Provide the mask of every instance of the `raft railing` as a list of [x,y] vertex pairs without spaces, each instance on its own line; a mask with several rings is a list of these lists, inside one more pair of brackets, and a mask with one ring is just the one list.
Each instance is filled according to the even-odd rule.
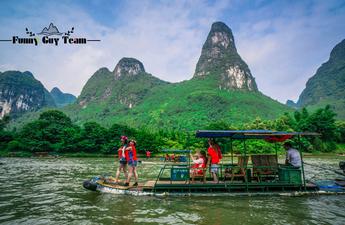
[[[169,187],[180,187],[185,190],[191,190],[191,188],[207,186],[209,187],[224,188],[230,191],[239,187],[244,188],[247,192],[251,188],[261,189],[265,191],[272,187],[279,187],[283,189],[291,187],[302,189],[303,185],[302,176],[302,169],[296,169],[280,164],[276,166],[257,166],[253,167],[253,165],[249,164],[242,168],[245,172],[244,176],[234,177],[225,173],[226,169],[231,168],[233,171],[239,168],[238,164],[228,163],[219,163],[218,183],[212,183],[208,182],[204,183],[194,183],[191,181],[190,170],[194,170],[188,164],[167,164],[162,167],[159,172],[154,184],[153,191],[155,192],[157,186],[162,185]],[[260,170],[273,171],[269,174],[255,174],[253,169]],[[207,181],[212,181],[212,175],[207,167],[206,177]],[[168,183],[162,184],[158,183],[161,181],[168,181]],[[234,172],[230,175],[236,174]]]

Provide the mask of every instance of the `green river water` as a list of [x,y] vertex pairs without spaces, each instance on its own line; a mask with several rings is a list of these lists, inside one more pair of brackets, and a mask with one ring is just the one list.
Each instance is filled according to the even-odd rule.
[[[345,225],[345,195],[298,197],[203,197],[169,197],[127,196],[99,193],[86,190],[82,187],[82,182],[90,177],[108,172],[114,174],[115,166],[112,158],[1,158],[0,163],[0,224],[7,224],[209,224],[334,224]],[[145,162],[138,167],[141,181],[155,177],[160,167],[158,159],[150,162]],[[337,169],[339,160],[344,160],[344,158],[305,158],[306,162],[331,168]],[[334,173],[306,166],[307,179],[315,179],[327,177],[336,177]]]

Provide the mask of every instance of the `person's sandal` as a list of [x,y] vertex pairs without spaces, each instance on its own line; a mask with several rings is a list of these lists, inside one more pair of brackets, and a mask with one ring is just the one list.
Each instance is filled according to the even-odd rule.
[[127,186],[125,187],[129,186],[129,183],[125,183],[124,186]]
[[133,186],[137,187],[138,185],[138,183],[136,181],[133,185]]

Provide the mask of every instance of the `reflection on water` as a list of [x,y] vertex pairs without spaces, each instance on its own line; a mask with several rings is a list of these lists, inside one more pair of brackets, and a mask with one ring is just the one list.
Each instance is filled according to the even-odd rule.
[[[105,194],[89,191],[82,188],[82,182],[92,176],[115,170],[113,159],[109,158],[91,159],[86,158],[80,159],[72,158],[38,159],[2,158],[0,166],[0,223],[7,224],[124,224],[225,224],[337,224],[341,225],[345,224],[345,196],[281,197],[152,197],[144,196],[140,197]],[[155,163],[145,163],[139,167],[141,179],[157,176],[159,166]],[[327,176],[335,177],[334,173],[318,169],[310,166],[306,166],[306,175],[307,179],[323,178]],[[315,165],[320,165],[332,169],[337,169],[339,160],[330,158],[326,159],[307,158],[305,161]]]

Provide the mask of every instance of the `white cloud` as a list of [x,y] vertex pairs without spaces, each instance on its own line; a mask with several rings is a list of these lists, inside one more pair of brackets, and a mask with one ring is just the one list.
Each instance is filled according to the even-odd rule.
[[288,99],[297,100],[299,95],[305,87],[306,81],[313,75],[321,64],[328,60],[331,49],[339,42],[345,38],[345,24],[338,21],[345,21],[345,13],[339,13],[337,14],[329,11],[330,6],[325,6],[322,2],[309,9],[309,15],[296,13],[294,8],[288,8],[283,11],[281,16],[272,18],[259,20],[255,22],[251,21],[243,23],[235,36],[237,41],[239,52],[249,65],[253,75],[255,76],[260,90],[267,95],[284,103]]
[[[169,3],[142,2],[130,2],[117,18],[124,21],[120,26],[114,28],[102,26],[79,8],[74,6],[58,5],[43,5],[39,12],[26,17],[24,21],[30,21],[29,25],[19,18],[3,21],[0,25],[4,28],[1,36],[21,32],[25,26],[29,26],[38,31],[52,21],[61,30],[67,30],[74,25],[77,33],[89,37],[102,39],[100,43],[91,43],[86,46],[41,46],[37,47],[9,46],[5,47],[1,53],[0,63],[3,70],[8,69],[30,70],[49,89],[57,85],[64,91],[78,95],[87,80],[99,67],[108,67],[111,71],[122,57],[135,57],[144,63],[146,71],[164,80],[175,82],[191,78],[209,27],[226,4],[222,3],[210,6],[205,2],[185,2],[179,1],[174,4]],[[38,20],[36,14],[42,15]]]
[[296,99],[303,89],[306,81],[327,58],[334,45],[345,37],[345,24],[338,21],[345,21],[344,11],[330,11],[330,5],[320,1],[309,10],[307,16],[301,7],[297,6],[287,8],[279,15],[268,17],[260,16],[272,11],[272,5],[260,10],[248,8],[246,12],[240,11],[236,14],[231,14],[229,10],[237,2],[219,1],[213,4],[205,1],[178,1],[174,2],[138,1],[126,2],[119,12],[114,10],[114,16],[108,19],[114,19],[114,26],[103,25],[79,6],[44,2],[37,3],[33,1],[28,5],[17,7],[17,16],[0,19],[0,32],[1,38],[24,31],[26,26],[37,32],[52,21],[62,31],[69,29],[74,26],[78,35],[102,39],[97,43],[90,43],[86,46],[49,46],[29,47],[6,45],[0,44],[0,70],[18,69],[31,71],[49,90],[56,85],[64,91],[79,95],[82,88],[86,82],[96,70],[102,67],[108,67],[111,71],[122,57],[134,57],[143,62],[146,71],[164,80],[175,82],[191,78],[193,74],[203,44],[212,23],[217,20],[224,20],[233,30],[239,52],[249,66],[262,92],[282,102],[288,99]]

